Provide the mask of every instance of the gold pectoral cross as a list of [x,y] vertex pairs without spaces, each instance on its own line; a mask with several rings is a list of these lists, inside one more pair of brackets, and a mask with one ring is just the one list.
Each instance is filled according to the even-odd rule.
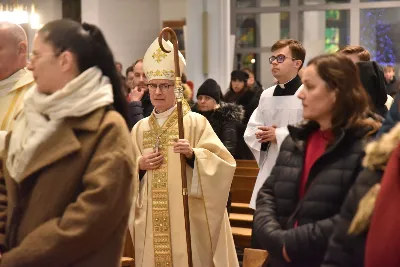
[[154,152],[157,153],[159,152],[160,144],[160,138],[159,135],[156,139],[156,141],[154,145]]

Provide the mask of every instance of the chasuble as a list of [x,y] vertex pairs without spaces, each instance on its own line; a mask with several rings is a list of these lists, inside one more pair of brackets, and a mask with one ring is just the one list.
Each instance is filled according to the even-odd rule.
[[[133,129],[131,134],[134,146],[134,153],[136,158],[133,203],[130,217],[129,226],[135,249],[135,267],[183,267],[188,266],[186,244],[185,226],[180,168],[180,154],[173,152],[173,143],[178,137],[177,111],[174,107],[165,118],[157,118],[154,110],[151,116],[138,122]],[[189,205],[192,251],[194,267],[239,267],[226,207],[228,196],[236,165],[235,160],[217,137],[206,118],[199,114],[191,112],[188,105],[185,101],[183,105],[185,138],[189,141],[194,151],[195,160],[193,168],[186,164],[186,170],[188,183]],[[159,169],[147,171],[140,181],[138,165],[140,157],[152,152],[156,149],[164,155],[164,162]]]
[[19,111],[22,109],[24,96],[27,90],[31,88],[34,84],[34,80],[31,72],[25,69],[21,69],[6,79],[1,81],[0,82],[0,152],[4,146],[5,137],[8,132],[12,130],[14,120]]

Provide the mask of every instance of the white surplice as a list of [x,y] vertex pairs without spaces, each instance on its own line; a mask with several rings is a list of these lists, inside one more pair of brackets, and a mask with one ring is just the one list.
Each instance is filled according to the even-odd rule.
[[[258,192],[270,174],[272,169],[274,166],[282,143],[288,134],[287,125],[292,124],[296,124],[302,120],[302,110],[303,110],[301,101],[297,96],[303,86],[299,87],[294,96],[273,96],[276,86],[272,86],[264,91],[261,95],[259,105],[254,111],[248,123],[244,136],[244,140],[252,152],[257,162],[260,169],[252,195],[250,203],[250,207],[254,209],[256,208],[256,200]],[[267,151],[261,151],[261,144],[254,134],[259,131],[258,127],[263,126],[271,126],[276,124],[276,137],[277,143],[271,142]]]

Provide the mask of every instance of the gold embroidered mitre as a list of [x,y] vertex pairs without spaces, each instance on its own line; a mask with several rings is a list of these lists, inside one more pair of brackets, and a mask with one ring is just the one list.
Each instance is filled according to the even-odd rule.
[[[172,42],[163,40],[163,44],[164,48],[172,52],[166,53],[163,51],[161,49],[158,42],[158,37],[150,46],[147,50],[144,56],[143,61],[143,69],[148,81],[155,79],[160,79],[175,80],[175,67],[174,58],[173,47]],[[179,58],[179,63],[181,75],[183,73],[186,63],[184,58],[182,54],[178,50]]]

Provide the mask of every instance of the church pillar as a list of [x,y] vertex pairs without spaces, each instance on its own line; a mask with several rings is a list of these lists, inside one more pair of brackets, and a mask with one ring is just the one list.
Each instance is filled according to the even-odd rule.
[[[232,70],[232,63],[233,52],[230,46],[230,0],[205,0],[201,1],[197,0],[187,0],[186,19],[187,23],[186,35],[187,45],[186,49],[187,67],[186,72],[189,80],[193,81],[195,86],[194,99],[198,88],[207,78],[213,78],[219,83],[224,93],[228,87],[230,79],[230,73]],[[203,19],[207,19],[207,26],[203,36]],[[203,16],[203,12],[207,12],[207,17]],[[203,51],[203,42],[206,47]]]

